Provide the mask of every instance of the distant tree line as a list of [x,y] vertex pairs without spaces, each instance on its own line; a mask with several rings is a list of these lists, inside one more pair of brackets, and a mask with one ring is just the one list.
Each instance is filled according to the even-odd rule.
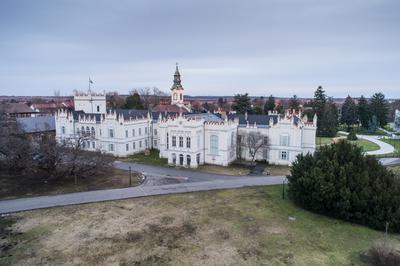
[[389,115],[389,105],[383,94],[379,92],[372,95],[372,97],[368,100],[362,95],[359,99],[357,105],[351,96],[347,96],[341,110],[340,122],[347,125],[349,128],[355,125],[359,125],[366,129],[370,129],[373,131],[378,127],[384,127],[388,123]]
[[295,95],[286,102],[285,103],[277,104],[274,96],[270,95],[266,100],[263,96],[253,99],[252,101],[247,92],[246,94],[235,94],[233,102],[231,106],[233,110],[240,114],[246,114],[244,113],[253,114],[267,114],[274,111],[282,115],[285,109],[295,110],[299,110],[301,105],[296,95]]
[[145,87],[143,88],[139,88],[131,90],[128,96],[124,97],[118,94],[118,92],[111,92],[107,94],[107,103],[109,108],[118,109],[140,109],[149,110],[156,105],[160,104],[161,98],[167,96],[167,95],[156,87]]

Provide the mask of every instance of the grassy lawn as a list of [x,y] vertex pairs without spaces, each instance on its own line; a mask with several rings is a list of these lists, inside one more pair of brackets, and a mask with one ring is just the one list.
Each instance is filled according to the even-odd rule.
[[267,165],[264,170],[264,174],[270,173],[269,174],[269,175],[274,176],[285,176],[290,174],[290,171],[291,167],[282,165]]
[[129,156],[125,161],[134,162],[140,163],[153,165],[160,166],[168,166],[168,162],[167,159],[161,158],[159,156],[159,151],[154,149],[151,149],[149,155],[145,155],[144,153],[141,153]]
[[397,151],[400,151],[400,139],[385,139],[384,138],[380,139],[380,140],[389,144],[393,146],[394,146]]
[[371,151],[378,150],[380,148],[379,145],[376,144],[370,141],[363,139],[358,138],[360,139],[353,141],[349,141],[353,144],[355,144],[363,149],[363,151]]
[[[243,166],[236,164],[232,164],[227,167],[222,166],[205,164],[200,166],[196,169],[191,168],[190,170],[211,173],[229,175],[246,175],[249,173],[249,169]],[[159,150],[151,150],[149,155],[145,155],[144,153],[136,154],[128,157],[125,161],[134,162],[153,165],[158,166],[169,167],[173,167],[168,165],[167,159],[159,158]],[[182,168],[182,170],[186,170],[188,168]]]
[[241,165],[236,164],[232,164],[227,167],[215,165],[210,165],[206,164],[200,166],[196,169],[195,170],[203,172],[219,174],[228,175],[245,175],[249,174],[250,170],[248,168]]
[[[359,139],[355,141],[349,141],[354,144],[355,144],[363,149],[363,151],[372,151],[380,149],[378,148],[380,147],[376,144],[367,140],[361,139]],[[327,145],[331,144],[340,139],[345,139],[347,138],[343,136],[339,136],[337,137],[332,138],[330,137],[316,137],[316,143],[317,147],[320,146]]]
[[[303,210],[295,206],[288,200],[281,200],[281,186],[203,192],[142,198],[39,210],[20,213],[5,217],[0,217],[0,265],[18,264],[29,265],[45,264],[50,265],[68,264],[85,265],[274,265],[361,265],[359,253],[366,250],[376,241],[383,239],[384,234],[364,227],[314,214]],[[396,246],[400,245],[400,235],[390,235],[389,238]],[[289,215],[296,220],[288,220]]]
[[395,147],[395,151],[392,153],[390,153],[382,155],[378,155],[377,157],[400,157],[400,140],[396,139],[380,139],[380,140],[389,144]]
[[[15,176],[9,177],[11,176],[0,175],[0,199],[9,199],[19,197],[34,196],[49,195],[62,194],[66,193],[88,191],[113,188],[123,188],[129,186],[129,174],[127,171],[116,169],[111,169],[110,171],[99,176],[88,177],[84,179],[79,179],[77,185],[74,184],[74,180],[72,177],[59,181],[44,182],[36,179],[28,179]],[[133,172],[132,179],[132,185],[137,185],[139,182],[139,177]]]
[[[378,128],[376,131],[372,132],[369,130],[355,125],[351,128],[355,131],[356,134],[365,135],[388,135],[384,131]],[[340,131],[342,131],[349,132],[349,128],[345,125],[340,125],[338,129]]]
[[328,145],[333,143],[333,138],[329,137],[316,137],[316,145],[319,146]]

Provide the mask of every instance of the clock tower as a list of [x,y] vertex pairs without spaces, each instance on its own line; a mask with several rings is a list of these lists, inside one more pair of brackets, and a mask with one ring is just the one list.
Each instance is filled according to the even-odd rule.
[[173,86],[171,88],[171,104],[174,105],[183,105],[183,99],[184,89],[181,84],[181,79],[178,67],[178,63],[176,63],[176,70],[174,76]]

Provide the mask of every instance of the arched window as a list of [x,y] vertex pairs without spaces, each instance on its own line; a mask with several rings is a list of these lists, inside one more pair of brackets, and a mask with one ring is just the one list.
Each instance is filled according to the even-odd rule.
[[62,126],[61,130],[63,135],[64,133],[65,135],[65,126]]
[[190,166],[191,160],[191,156],[189,155],[186,156],[187,166]]
[[175,92],[173,95],[173,99],[176,100],[177,100],[177,94]]
[[183,94],[180,94],[180,100],[183,100]]
[[216,135],[211,135],[210,140],[210,153],[214,155],[217,155],[218,153],[218,136]]
[[83,125],[81,128],[81,134],[84,135],[85,135],[85,129]]
[[90,133],[90,129],[87,125],[86,130],[86,135],[88,135],[89,137]]
[[183,154],[181,154],[179,155],[180,165],[183,165],[184,161],[184,157]]
[[91,129],[91,135],[94,136],[95,136],[95,130],[93,126]]

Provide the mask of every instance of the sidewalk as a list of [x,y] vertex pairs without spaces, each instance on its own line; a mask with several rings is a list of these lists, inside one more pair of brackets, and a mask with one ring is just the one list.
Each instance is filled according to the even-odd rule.
[[245,177],[238,179],[195,182],[156,186],[142,186],[118,189],[112,189],[86,192],[72,193],[60,195],[35,197],[0,201],[0,214],[45,208],[60,206],[89,203],[132,198],[147,196],[158,195],[181,193],[222,189],[238,188],[242,187],[268,185],[274,185],[281,184],[287,179],[283,176],[267,176],[265,177]]

